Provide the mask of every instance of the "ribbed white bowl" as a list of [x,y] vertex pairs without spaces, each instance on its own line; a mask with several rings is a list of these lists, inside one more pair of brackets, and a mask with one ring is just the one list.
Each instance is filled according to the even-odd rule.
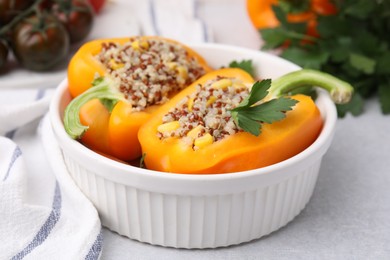
[[[63,111],[70,98],[67,88],[67,81],[63,80],[57,90],[50,106],[50,117],[55,135],[63,152],[64,159],[70,173],[76,183],[97,208],[104,226],[127,237],[152,244],[181,248],[212,248],[237,244],[259,238],[272,232],[287,224],[304,208],[311,196],[316,183],[321,161],[332,140],[337,116],[334,104],[325,92],[320,91],[316,102],[325,121],[324,128],[315,142],[303,152],[283,162],[259,169],[249,171],[217,175],[192,175],[163,173],[134,167],[114,161],[95,153],[68,137],[63,127],[62,120]],[[275,56],[258,51],[213,44],[205,44],[192,47],[207,59],[210,65],[216,68],[227,65],[232,60],[252,59],[256,67],[258,75],[263,78],[274,78],[300,68],[295,65]]]

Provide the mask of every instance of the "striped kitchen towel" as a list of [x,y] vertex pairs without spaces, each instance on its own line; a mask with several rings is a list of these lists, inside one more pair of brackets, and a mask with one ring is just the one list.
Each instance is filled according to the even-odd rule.
[[2,105],[0,111],[0,124],[5,136],[0,136],[0,259],[98,259],[102,249],[102,237],[100,220],[96,210],[88,199],[81,193],[68,174],[62,160],[52,161],[60,156],[51,156],[52,160],[48,160],[44,153],[59,153],[53,137],[40,125],[48,124],[46,117],[42,122],[39,118],[47,111],[51,90],[42,91],[38,90],[20,90],[18,91],[2,91],[0,100],[17,98],[16,104]]
[[212,31],[198,15],[199,2],[195,0],[150,0],[148,20],[150,21],[141,24],[146,25],[150,24],[153,26],[145,26],[144,29],[145,34],[159,35],[177,40],[187,44],[194,44],[208,42],[212,42],[213,38]]
[[198,15],[198,10],[200,4],[198,0],[145,0],[141,1],[137,0],[112,0],[107,2],[105,9],[101,12],[89,37],[89,40],[99,38],[132,36],[137,35],[155,35],[173,39],[188,44],[194,44],[213,41],[212,31]]

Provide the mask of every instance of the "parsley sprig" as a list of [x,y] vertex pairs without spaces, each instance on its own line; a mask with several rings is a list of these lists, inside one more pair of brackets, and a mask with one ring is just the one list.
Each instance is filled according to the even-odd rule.
[[271,86],[271,79],[266,79],[261,81],[257,81],[253,86],[248,96],[235,108],[231,110],[231,114],[237,125],[245,131],[257,136],[261,134],[261,127],[263,123],[271,123],[282,120],[286,116],[285,112],[292,110],[292,107],[299,101],[286,97],[281,97],[262,102],[267,96],[269,92],[268,90]]
[[245,131],[257,136],[261,133],[261,128],[263,123],[271,123],[282,120],[286,117],[286,112],[292,110],[298,101],[287,96],[303,86],[312,88],[316,87],[324,89],[330,94],[330,98],[337,104],[345,104],[349,102],[353,93],[353,88],[349,83],[331,75],[317,70],[306,69],[302,69],[285,74],[273,80],[269,79],[258,81],[254,84],[248,96],[235,108],[231,110],[231,114],[237,125]]

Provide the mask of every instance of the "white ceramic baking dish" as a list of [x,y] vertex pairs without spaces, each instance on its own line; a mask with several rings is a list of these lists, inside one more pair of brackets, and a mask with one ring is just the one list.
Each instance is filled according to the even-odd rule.
[[[324,119],[324,126],[317,140],[308,148],[292,158],[264,168],[235,173],[207,175],[173,174],[153,171],[130,166],[107,158],[90,150],[68,136],[64,129],[62,121],[63,111],[70,100],[66,78],[58,87],[52,101],[50,109],[50,120],[69,172],[75,182],[96,207],[100,215],[102,224],[108,228],[132,239],[157,245],[181,248],[213,248],[238,244],[262,237],[284,226],[300,213],[310,199],[315,186],[322,158],[332,142],[337,116],[335,106],[326,92],[320,91],[316,102]],[[215,44],[190,46],[205,57],[209,64],[215,68],[228,65],[232,60],[252,59],[258,75],[262,78],[274,78],[298,69],[299,67],[276,56],[259,51]]]

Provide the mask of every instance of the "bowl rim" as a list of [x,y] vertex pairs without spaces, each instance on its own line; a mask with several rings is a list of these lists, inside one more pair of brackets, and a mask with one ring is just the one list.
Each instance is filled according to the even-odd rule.
[[[316,103],[321,104],[320,110],[321,114],[324,119],[324,124],[320,134],[314,142],[307,148],[296,155],[278,163],[261,168],[237,172],[218,174],[194,174],[172,173],[163,172],[141,168],[116,161],[95,152],[86,147],[77,141],[70,138],[66,133],[63,126],[62,117],[59,110],[61,104],[62,96],[66,94],[67,86],[67,80],[65,77],[61,82],[56,89],[52,99],[49,110],[51,125],[59,143],[74,151],[77,151],[92,160],[99,161],[103,164],[118,170],[116,174],[125,175],[120,178],[126,178],[129,174],[129,169],[133,169],[132,175],[136,174],[139,177],[149,177],[167,180],[172,179],[176,180],[207,181],[219,181],[225,179],[234,179],[247,178],[255,175],[258,176],[266,175],[271,172],[276,172],[303,162],[314,154],[323,155],[328,147],[333,134],[337,117],[336,107],[326,91],[319,90]],[[199,44],[190,45],[191,48],[198,49],[226,49],[226,51],[234,51],[260,55],[270,59],[275,59],[280,62],[290,63],[289,64],[293,70],[299,69],[299,66],[273,54],[246,48],[214,43],[203,43]],[[105,178],[111,179],[109,174],[103,174]]]

